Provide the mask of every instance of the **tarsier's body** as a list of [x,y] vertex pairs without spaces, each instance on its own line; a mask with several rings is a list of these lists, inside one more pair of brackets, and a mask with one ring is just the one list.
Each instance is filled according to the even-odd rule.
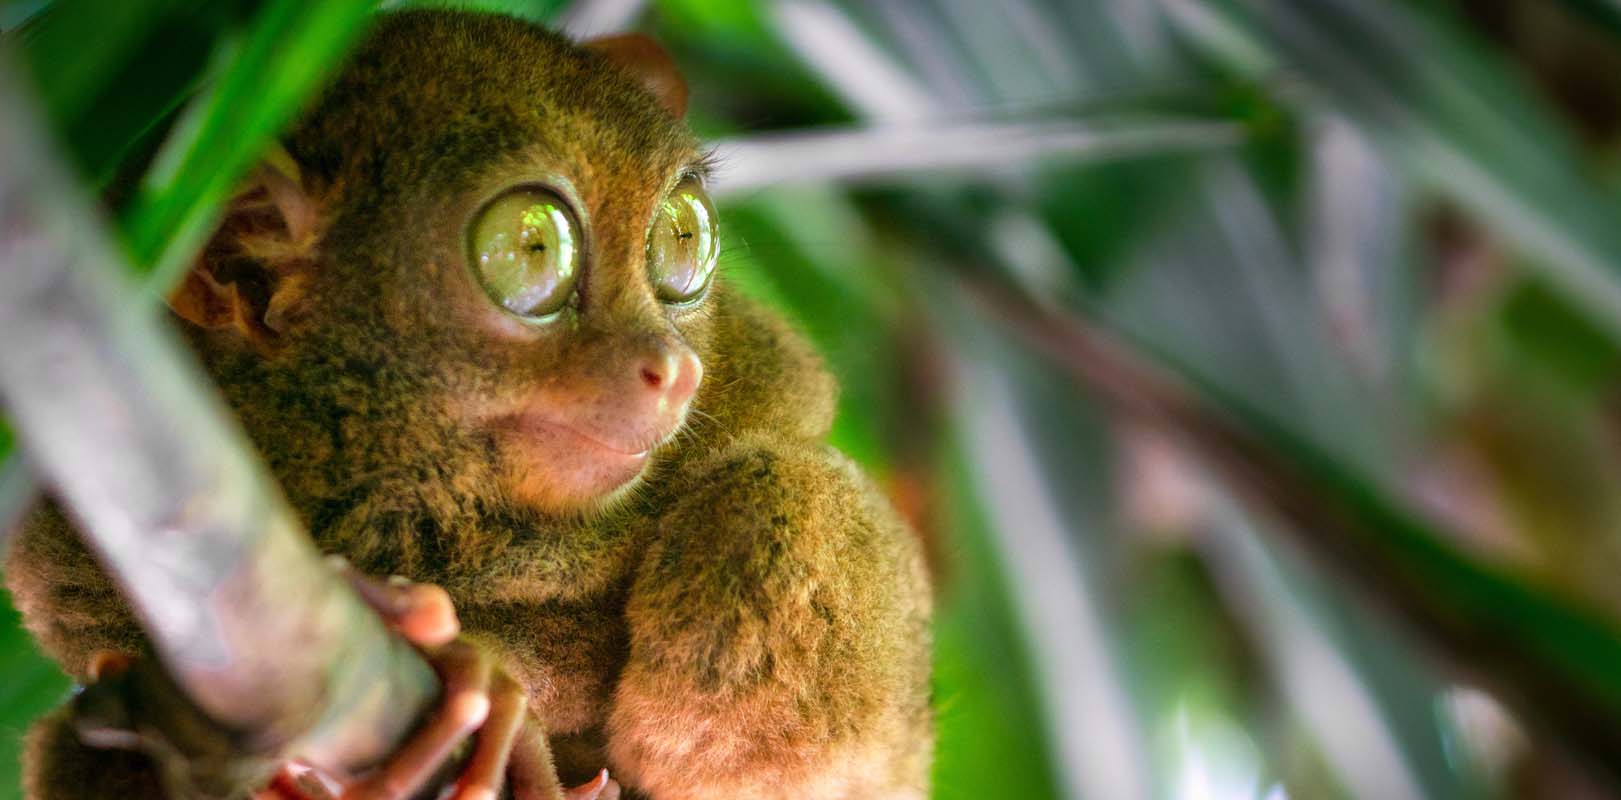
[[[450,592],[468,636],[488,646],[523,687],[549,736],[560,775],[572,785],[606,765],[628,790],[653,798],[922,796],[932,739],[926,698],[928,589],[913,542],[862,475],[818,441],[830,424],[834,387],[809,349],[788,328],[720,284],[691,298],[665,299],[691,288],[650,273],[648,241],[674,191],[702,177],[702,158],[678,119],[631,72],[523,22],[489,16],[416,13],[386,17],[312,113],[284,139],[312,214],[276,214],[276,187],[233,215],[176,302],[207,364],[324,550],[345,555],[360,571],[440,584]],[[38,512],[14,544],[7,576],[30,628],[70,673],[83,678],[93,651],[137,651],[140,633],[57,512]],[[569,205],[582,255],[565,303],[528,319],[509,310],[529,302],[479,282],[480,215],[517,190]],[[72,749],[49,721],[32,735],[31,791],[43,797],[106,791],[116,769],[72,762],[102,755]]]

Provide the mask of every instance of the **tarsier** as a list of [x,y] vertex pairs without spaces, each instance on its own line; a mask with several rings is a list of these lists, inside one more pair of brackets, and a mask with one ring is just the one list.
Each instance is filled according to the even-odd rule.
[[[368,575],[399,575],[448,591],[463,631],[454,670],[440,657],[441,674],[488,699],[467,771],[450,776],[465,797],[492,797],[500,790],[551,800],[578,784],[648,798],[922,797],[933,737],[927,696],[929,589],[915,542],[868,480],[821,440],[830,425],[836,388],[810,347],[777,318],[712,278],[718,245],[715,212],[705,193],[706,157],[681,121],[687,89],[665,55],[646,39],[628,35],[578,44],[519,20],[471,12],[417,11],[385,15],[233,206],[170,305],[319,545]],[[86,682],[102,663],[142,653],[141,633],[58,509],[46,504],[26,522],[9,553],[8,582],[30,630],[71,675]],[[140,755],[83,746],[60,711],[29,732],[26,790],[34,798],[141,797],[159,792]],[[352,796],[412,796],[436,767],[403,751],[381,773],[348,788]],[[439,759],[456,736],[429,747]]]

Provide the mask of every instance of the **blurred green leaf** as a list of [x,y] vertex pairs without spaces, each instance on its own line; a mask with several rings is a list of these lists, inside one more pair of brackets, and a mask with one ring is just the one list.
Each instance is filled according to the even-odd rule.
[[992,302],[1002,320],[1095,391],[1127,407],[1145,410],[1154,422],[1180,432],[1233,491],[1288,521],[1298,543],[1311,551],[1323,565],[1355,583],[1364,602],[1393,605],[1411,630],[1512,702],[1516,711],[1584,753],[1592,766],[1608,769],[1621,749],[1621,741],[1587,720],[1621,720],[1621,678],[1607,667],[1621,657],[1621,629],[1614,619],[1579,603],[1563,590],[1466,557],[1451,543],[1462,540],[1414,514],[1379,474],[1322,446],[1302,419],[1255,402],[1207,364],[1192,363],[1138,338],[1126,337],[1132,349],[1171,369],[1200,400],[1191,407],[1124,350],[1096,339],[1096,330],[1036,305]]
[[1614,384],[1621,375],[1621,348],[1584,314],[1571,306],[1564,296],[1555,294],[1543,280],[1528,280],[1518,284],[1504,300],[1500,313],[1503,325],[1515,344],[1524,350],[1524,363],[1527,367],[1545,370],[1563,380],[1572,390],[1590,395]]
[[397,8],[422,8],[445,7],[507,14],[545,23],[553,19],[559,11],[568,5],[569,0],[383,0],[382,7],[386,9]]
[[66,696],[71,681],[39,652],[22,626],[20,617],[10,603],[8,594],[0,589],[0,675],[5,677],[0,684],[0,799],[21,797],[19,762],[22,736],[33,719],[56,705]]
[[217,72],[202,95],[184,112],[124,215],[123,228],[130,261],[140,269],[155,271],[158,285],[168,285],[207,235],[218,208],[275,136],[331,71],[372,13],[371,4],[354,2],[308,4],[297,0],[270,0],[240,37],[229,38],[219,44]]
[[950,485],[950,568],[953,581],[939,589],[935,623],[935,702],[937,726],[933,797],[943,800],[976,800],[998,796],[1035,800],[1060,797],[1051,756],[1042,731],[1031,723],[1043,716],[1042,692],[1033,679],[1028,648],[1015,613],[1008,601],[1007,567],[987,529],[987,523],[972,496],[975,483],[966,466],[971,453],[954,444],[945,481]]
[[1040,194],[1040,214],[1063,246],[1072,264],[1088,287],[1095,290],[1112,283],[1119,271],[1129,268],[1128,252],[1156,229],[1162,220],[1178,204],[1183,202],[1196,157],[1169,157],[1111,163],[1090,164],[1050,170],[1037,177],[1044,190]]
[[[1119,600],[1126,624],[1122,635],[1131,668],[1131,683],[1151,728],[1155,769],[1176,798],[1189,792],[1181,783],[1196,766],[1188,762],[1205,755],[1203,737],[1182,729],[1210,719],[1241,724],[1255,738],[1270,698],[1252,677],[1258,670],[1233,620],[1223,612],[1222,602],[1194,554],[1174,540],[1138,546],[1122,578],[1134,588]],[[1261,768],[1247,776],[1264,785]],[[1134,539],[1148,532],[1127,529]]]
[[0,0],[0,32],[9,32],[24,24],[39,13],[50,4],[50,0]]
[[1442,729],[1433,711],[1444,685],[1399,646],[1402,642],[1383,620],[1354,616],[1340,587],[1311,580],[1312,573],[1278,554],[1260,536],[1256,525],[1237,506],[1223,502],[1211,531],[1213,546],[1204,549],[1230,602],[1256,639],[1280,692],[1294,708],[1351,795],[1369,800],[1394,800],[1398,798],[1465,798],[1482,796],[1478,775],[1463,771],[1470,765],[1452,763],[1446,756]]
[[61,0],[48,6],[19,31],[11,32],[8,37],[32,70],[47,117],[65,128],[83,118],[121,70],[126,69],[144,37],[168,15],[184,7],[202,7],[202,2],[179,0],[155,0],[151,2],[121,2],[117,0]]
[[864,231],[844,199],[824,191],[791,191],[777,190],[745,203],[724,206],[725,238],[721,268],[728,280],[779,309],[809,334],[841,383],[838,412],[830,441],[842,451],[864,464],[877,465],[886,449],[885,429],[895,404],[892,383],[879,377],[895,374],[889,323],[876,300],[878,269],[869,250],[862,245]]
[[[703,0],[657,0],[649,17],[649,30],[663,43],[681,54],[681,67],[694,93],[689,118],[696,132],[707,138],[718,138],[738,132],[737,120],[745,120],[747,130],[757,131],[849,121],[849,113],[785,49],[768,22],[766,5],[756,2],[707,2]],[[735,80],[738,75],[751,76],[747,81]]]
[[1117,599],[1107,589],[1122,564],[1121,542],[1111,535],[1112,491],[1116,479],[1107,418],[1075,388],[986,322],[955,293],[936,289],[930,294],[944,338],[957,354],[953,409],[974,481],[971,496],[983,509],[1003,566],[1008,594],[1043,697],[1040,720],[1061,795],[1097,800],[1125,800],[1161,796],[1166,778],[1154,770],[1149,724],[1137,702],[1135,674],[1121,636],[1125,625]]
[[[1314,527],[1296,532],[1318,556],[1355,578],[1363,591],[1401,609],[1432,643],[1448,648],[1487,681],[1513,693],[1519,711],[1568,734],[1585,726],[1578,720],[1591,713],[1621,721],[1621,676],[1609,666],[1621,662],[1621,626],[1613,619],[1579,603],[1557,587],[1536,583],[1463,555],[1450,542],[1460,540],[1412,513],[1401,499],[1379,479],[1323,449],[1290,423],[1257,410],[1206,372],[1161,353],[1159,357],[1206,400],[1236,420],[1276,460],[1264,468],[1274,481],[1288,473],[1298,477],[1273,485],[1293,497],[1295,505],[1314,495],[1312,518],[1293,522]],[[1614,752],[1621,742],[1590,736],[1580,742],[1594,753]]]
[[755,50],[763,56],[775,49],[764,5],[754,2],[740,2],[736,0],[657,0],[655,5],[665,25],[686,29],[691,35],[733,47]]
[[82,173],[97,185],[107,185],[122,161],[150,145],[174,112],[202,78],[216,40],[227,31],[240,27],[251,11],[251,4],[241,1],[164,0],[150,3],[67,0],[55,4],[16,35],[20,54],[32,74],[50,122]]
[[1265,82],[1273,76],[1255,71],[1271,65],[1238,61],[1237,53],[1257,49],[1286,64],[1322,98],[1355,121],[1372,139],[1388,146],[1414,176],[1439,189],[1510,236],[1567,296],[1617,339],[1621,339],[1621,228],[1613,223],[1621,214],[1621,204],[1595,185],[1564,128],[1535,100],[1518,75],[1438,14],[1395,3],[1367,3],[1356,0],[1301,0],[1283,4],[1254,0],[1188,0],[1169,5],[1183,32],[1213,55]]

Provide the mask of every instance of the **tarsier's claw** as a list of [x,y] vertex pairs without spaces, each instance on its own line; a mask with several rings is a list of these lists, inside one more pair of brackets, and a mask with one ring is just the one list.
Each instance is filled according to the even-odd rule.
[[296,764],[287,764],[280,770],[269,786],[253,795],[253,800],[334,800],[339,796],[340,789],[334,785],[328,785],[315,770]]
[[590,783],[569,789],[565,793],[565,800],[617,800],[620,796],[620,786],[610,778],[607,770],[603,769]]

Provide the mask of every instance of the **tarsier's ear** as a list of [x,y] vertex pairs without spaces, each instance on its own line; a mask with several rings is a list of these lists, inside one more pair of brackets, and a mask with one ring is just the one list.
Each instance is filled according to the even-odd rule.
[[649,91],[677,118],[683,117],[686,109],[688,94],[687,86],[675,62],[655,40],[643,34],[627,33],[596,38],[584,42],[583,46],[625,69],[640,80],[644,87]]
[[229,203],[220,226],[191,269],[168,298],[175,314],[195,325],[208,329],[235,328],[257,351],[273,352],[298,309],[307,284],[318,238],[319,207],[306,188],[297,164],[278,144],[266,157]]

